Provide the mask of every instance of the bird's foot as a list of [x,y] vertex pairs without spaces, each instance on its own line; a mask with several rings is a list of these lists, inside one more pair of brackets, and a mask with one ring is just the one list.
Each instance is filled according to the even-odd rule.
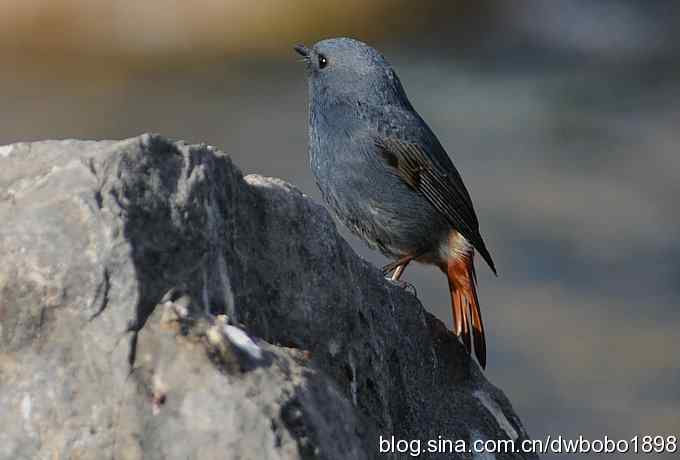
[[405,281],[397,280],[393,279],[393,278],[388,276],[384,278],[390,282],[390,283],[399,287],[405,290],[410,293],[415,297],[417,297],[417,293],[416,289],[414,285]]

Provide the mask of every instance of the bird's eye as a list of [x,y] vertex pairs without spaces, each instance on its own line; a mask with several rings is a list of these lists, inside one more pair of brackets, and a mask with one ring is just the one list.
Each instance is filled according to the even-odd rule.
[[319,54],[318,57],[318,64],[320,69],[324,69],[327,66],[328,62],[327,58],[322,54]]

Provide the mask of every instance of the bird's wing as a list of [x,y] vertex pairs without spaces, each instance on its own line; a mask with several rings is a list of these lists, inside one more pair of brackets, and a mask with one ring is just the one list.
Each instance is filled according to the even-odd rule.
[[[458,172],[439,143],[435,142],[428,148],[417,142],[406,141],[395,136],[379,135],[374,139],[378,153],[388,168],[392,170],[413,189],[423,195],[433,206],[449,220],[453,227],[463,235],[483,257],[495,274],[496,270],[492,259],[479,232],[478,221],[469,195]],[[438,151],[430,152],[431,148]]]

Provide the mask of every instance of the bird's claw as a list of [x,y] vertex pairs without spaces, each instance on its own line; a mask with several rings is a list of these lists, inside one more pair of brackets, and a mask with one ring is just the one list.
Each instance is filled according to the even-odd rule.
[[417,293],[416,289],[414,285],[405,281],[397,280],[395,280],[388,276],[384,278],[390,282],[390,283],[403,289],[411,294],[415,297],[417,297]]

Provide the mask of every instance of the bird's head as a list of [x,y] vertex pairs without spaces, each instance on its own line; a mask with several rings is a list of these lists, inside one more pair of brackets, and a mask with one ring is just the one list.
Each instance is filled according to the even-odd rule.
[[348,102],[380,105],[399,102],[406,99],[402,86],[396,74],[384,57],[376,50],[362,42],[348,38],[333,38],[318,42],[309,48],[303,45],[296,45],[295,49],[303,58],[308,70],[310,96],[318,102],[331,103],[334,99]]

